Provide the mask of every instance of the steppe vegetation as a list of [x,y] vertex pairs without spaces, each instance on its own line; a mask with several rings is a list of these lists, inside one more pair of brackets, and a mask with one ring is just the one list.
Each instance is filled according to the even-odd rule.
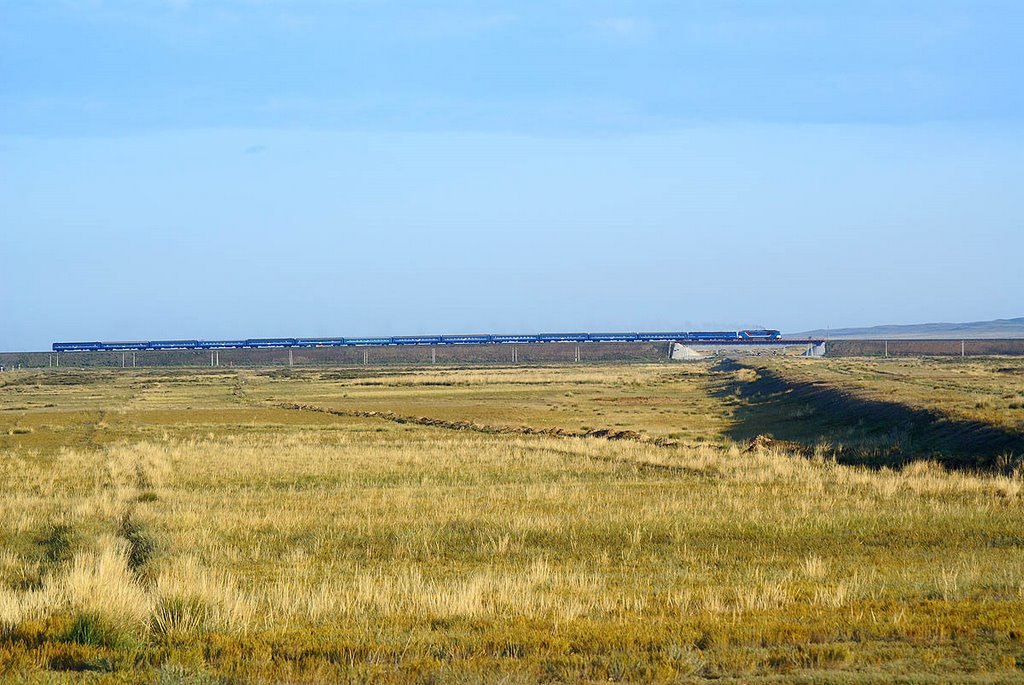
[[1012,358],[969,359],[933,357],[889,359],[884,361],[859,358],[829,360],[827,364],[809,364],[801,360],[776,358],[767,359],[757,365],[809,382],[826,382],[871,399],[886,400],[897,399],[900,403],[948,414],[954,417],[1001,426],[1020,431],[1024,425],[1024,365]]
[[739,372],[750,376],[735,387],[743,400],[733,403],[737,420],[729,434],[740,439],[765,430],[779,438],[804,443],[815,443],[845,462],[895,466],[931,457],[950,467],[1010,473],[1018,466],[1024,440],[1024,367],[1012,358],[974,359],[836,359],[820,364],[810,360],[772,358],[748,362]]
[[[948,470],[937,453],[879,468],[843,464],[835,444],[738,438],[757,370],[739,365],[649,365],[488,368],[52,371],[0,375],[0,677],[16,681],[301,682],[342,680],[403,682],[686,681],[713,678],[855,682],[1015,681],[1024,678],[1024,488],[1018,453],[1007,453],[997,470]],[[1021,390],[1021,361],[988,360],[969,376],[938,403],[943,411],[968,411],[981,386],[1001,398]],[[760,361],[782,372],[856,386],[876,368],[828,361]],[[920,384],[896,379],[887,400],[933,401]],[[1018,431],[999,407],[988,420]],[[803,420],[787,405],[779,424]],[[922,374],[939,379],[936,367],[921,361]]]

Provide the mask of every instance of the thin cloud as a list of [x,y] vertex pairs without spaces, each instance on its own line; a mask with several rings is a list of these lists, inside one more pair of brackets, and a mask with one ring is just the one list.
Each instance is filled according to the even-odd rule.
[[627,16],[623,17],[610,17],[597,21],[598,28],[607,34],[620,39],[637,40],[646,39],[652,34],[654,29],[653,24],[648,20],[643,18]]
[[469,16],[449,14],[435,14],[420,17],[413,32],[424,35],[438,37],[469,35],[479,34],[501,29],[517,22],[519,17],[512,14],[497,14],[478,16]]

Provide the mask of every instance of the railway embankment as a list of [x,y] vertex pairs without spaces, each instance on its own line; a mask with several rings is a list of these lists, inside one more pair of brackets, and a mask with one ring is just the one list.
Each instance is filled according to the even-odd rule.
[[[382,346],[319,348],[226,349],[216,351],[215,360],[218,365],[230,367],[283,366],[294,365],[318,366],[423,364],[482,364],[575,362],[576,349],[581,349],[580,362],[646,362],[669,359],[672,342],[622,343],[561,343],[458,345]],[[0,352],[0,365],[6,369],[54,367],[57,363],[63,368],[104,367],[202,367],[211,365],[211,350],[148,350],[147,351],[62,353],[59,357],[53,352]],[[826,344],[826,355],[832,357],[998,356],[1003,355],[1024,355],[1024,339],[910,340],[877,340],[829,340]]]
[[[234,349],[217,350],[213,359],[222,367],[406,365],[453,364],[540,364],[576,362],[576,350],[580,351],[579,362],[644,362],[668,360],[670,342],[595,342],[582,344],[568,343],[432,345],[302,348]],[[139,368],[162,367],[211,367],[211,350],[150,350],[120,352],[74,352],[57,354],[49,352],[0,353],[0,364],[8,368],[47,368],[59,363],[61,368],[105,367],[109,368],[134,367]]]
[[981,356],[1024,355],[1024,338],[980,339],[879,339],[835,339],[826,341],[826,355],[833,357],[882,357],[965,356],[972,357]]

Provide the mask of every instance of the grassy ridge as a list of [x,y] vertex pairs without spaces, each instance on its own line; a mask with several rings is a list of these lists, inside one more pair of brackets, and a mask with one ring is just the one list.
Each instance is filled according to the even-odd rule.
[[827,364],[810,365],[798,359],[760,359],[756,365],[796,379],[829,384],[870,399],[894,400],[911,407],[919,407],[946,414],[952,417],[999,426],[1024,433],[1024,361],[1011,358],[995,358],[980,360],[916,359],[896,359],[890,360],[852,359],[830,360]]
[[[936,459],[948,467],[1013,472],[1024,457],[1024,412],[1018,411],[1018,400],[1024,397],[998,373],[988,373],[989,397],[979,402],[977,384],[957,384],[955,376],[946,378],[941,389],[930,387],[930,379],[901,373],[902,369],[885,370],[886,363],[860,361],[852,363],[844,361],[816,367],[792,362],[723,362],[718,368],[736,372],[718,376],[716,393],[730,406],[738,419],[726,433],[737,440],[768,436],[783,441],[794,450],[829,454],[844,463],[898,466],[923,459]],[[1016,367],[993,368],[989,372],[1016,371]],[[857,379],[844,382],[844,374],[851,374]]]

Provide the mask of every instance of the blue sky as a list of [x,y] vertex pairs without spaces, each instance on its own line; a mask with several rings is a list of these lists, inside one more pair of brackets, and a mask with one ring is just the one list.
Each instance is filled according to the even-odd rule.
[[221,0],[0,2],[0,349],[45,349],[53,340],[496,331],[669,329],[766,325],[792,331],[817,327],[1024,316],[1024,76],[1024,2],[442,2]]

